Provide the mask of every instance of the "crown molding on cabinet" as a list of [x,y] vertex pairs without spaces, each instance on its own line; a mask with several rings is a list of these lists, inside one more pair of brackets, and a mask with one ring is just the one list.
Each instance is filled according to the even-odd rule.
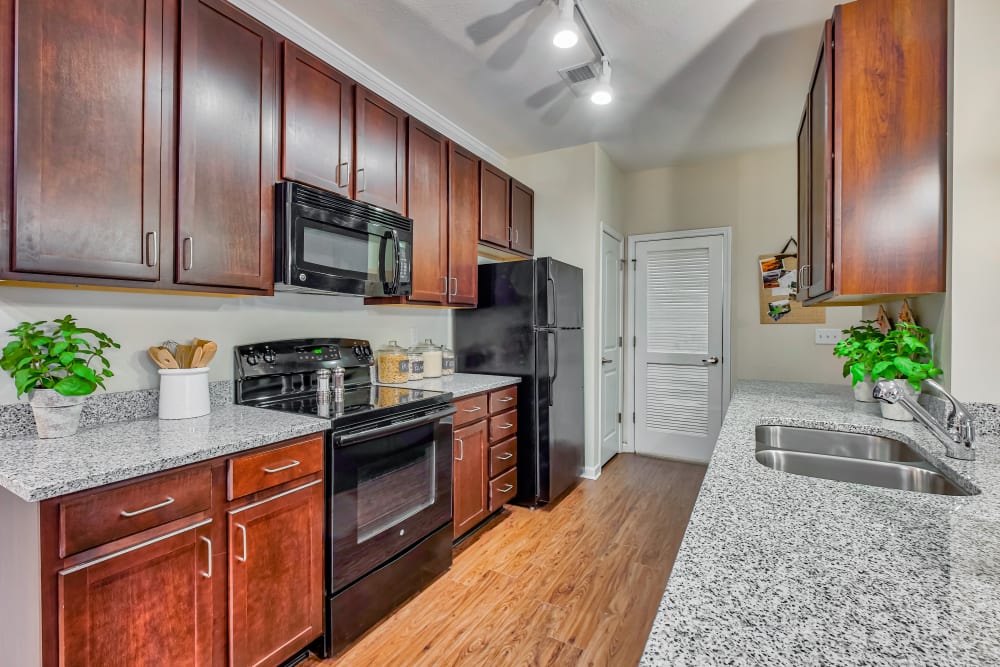
[[273,0],[229,0],[231,3],[312,53],[367,88],[494,165],[503,168],[507,161],[505,157],[369,65],[358,58],[331,39]]

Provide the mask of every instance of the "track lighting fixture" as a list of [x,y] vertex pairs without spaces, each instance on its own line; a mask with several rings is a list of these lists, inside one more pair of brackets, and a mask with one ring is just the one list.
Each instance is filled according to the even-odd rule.
[[607,105],[613,100],[613,91],[610,83],[611,75],[611,67],[608,59],[605,55],[602,59],[602,70],[599,78],[590,98],[592,102],[597,105]]
[[576,45],[579,39],[578,29],[574,18],[575,4],[575,0],[559,0],[559,18],[553,38],[553,43],[556,47],[565,49],[570,48]]

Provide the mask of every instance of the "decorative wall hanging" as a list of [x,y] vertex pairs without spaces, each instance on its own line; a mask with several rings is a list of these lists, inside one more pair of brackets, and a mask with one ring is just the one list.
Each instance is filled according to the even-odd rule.
[[779,254],[759,255],[758,260],[759,271],[757,278],[759,297],[761,324],[826,324],[826,308],[816,306],[805,308],[795,298],[797,291],[797,271],[798,265],[797,254],[787,252],[793,243],[797,249],[797,242],[791,237]]

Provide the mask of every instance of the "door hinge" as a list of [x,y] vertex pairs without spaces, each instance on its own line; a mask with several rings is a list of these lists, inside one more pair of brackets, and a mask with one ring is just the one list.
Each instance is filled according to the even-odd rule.
[[634,411],[632,414],[632,423],[634,424],[636,421],[636,415]]
[[622,259],[619,262],[619,266],[620,270],[624,270],[626,264],[626,260]]
[[633,336],[633,347],[635,348],[637,345],[637,337],[635,336]]
[[619,336],[618,339],[618,346],[619,348],[623,347],[623,340],[622,336]]
[[621,424],[622,422],[622,413],[619,412],[617,416],[618,420],[618,423]]

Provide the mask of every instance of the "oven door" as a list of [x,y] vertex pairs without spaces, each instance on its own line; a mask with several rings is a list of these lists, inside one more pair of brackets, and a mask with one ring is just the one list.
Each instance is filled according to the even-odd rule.
[[409,295],[411,290],[412,234],[373,221],[362,224],[351,218],[338,221],[336,217],[306,206],[293,206],[293,214],[287,248],[290,268],[287,280],[291,285],[312,290],[369,296]]
[[358,428],[333,435],[330,545],[331,593],[335,593],[402,552],[451,520],[452,447],[454,407],[449,405],[396,423]]

